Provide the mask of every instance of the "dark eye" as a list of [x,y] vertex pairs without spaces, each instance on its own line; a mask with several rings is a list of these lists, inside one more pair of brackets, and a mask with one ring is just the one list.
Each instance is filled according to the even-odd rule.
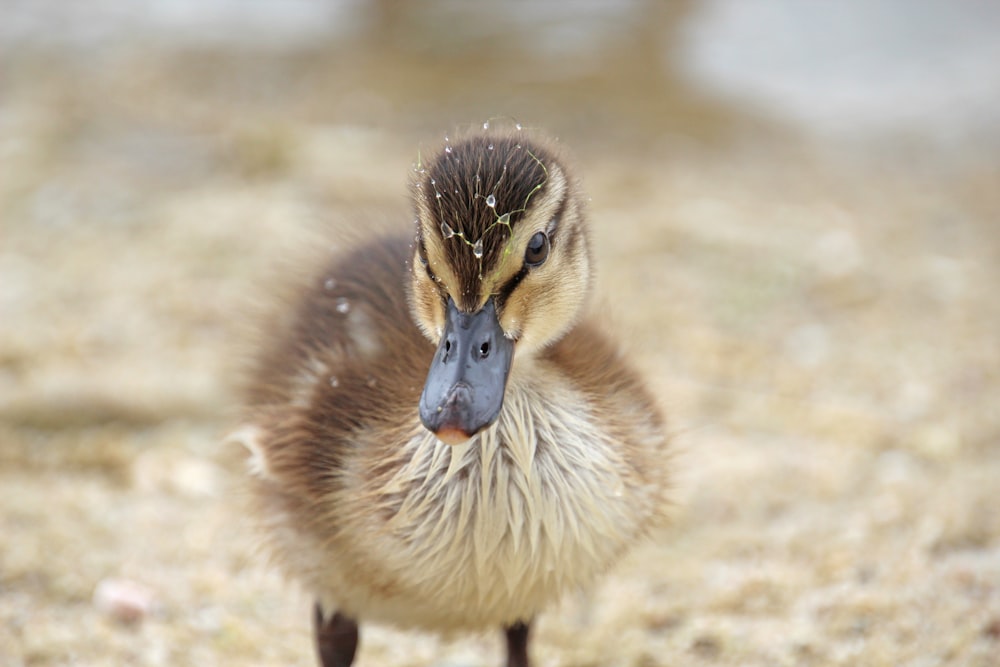
[[427,267],[428,263],[426,248],[423,239],[418,237],[417,242],[417,255],[420,262],[422,266]]
[[547,258],[550,247],[548,236],[543,232],[538,232],[530,239],[525,252],[525,263],[530,266],[537,266],[542,264]]

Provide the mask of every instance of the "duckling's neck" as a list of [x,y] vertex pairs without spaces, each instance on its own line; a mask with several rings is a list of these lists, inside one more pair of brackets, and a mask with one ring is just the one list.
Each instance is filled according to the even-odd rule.
[[[449,581],[448,589],[476,591],[481,598],[466,614],[497,614],[511,622],[541,606],[543,600],[590,581],[638,532],[637,513],[628,501],[629,472],[617,446],[594,424],[594,411],[574,388],[549,374],[527,372],[512,376],[498,422],[460,446],[446,446],[424,429],[405,444],[405,461],[382,491],[397,499],[390,525],[392,534],[409,536],[404,545],[395,545],[390,552],[427,576],[429,581]],[[447,591],[433,587],[413,593],[418,596],[448,595]]]

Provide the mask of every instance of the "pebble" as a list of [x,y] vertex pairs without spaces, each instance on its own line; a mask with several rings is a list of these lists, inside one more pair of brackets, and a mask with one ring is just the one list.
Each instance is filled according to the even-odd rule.
[[93,604],[99,612],[117,622],[125,624],[135,624],[140,622],[150,614],[153,610],[155,603],[152,591],[143,585],[128,579],[106,578],[98,583],[93,595]]

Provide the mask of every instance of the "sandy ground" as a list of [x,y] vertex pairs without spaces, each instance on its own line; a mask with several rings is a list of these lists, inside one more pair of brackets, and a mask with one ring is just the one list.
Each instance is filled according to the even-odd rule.
[[[239,505],[242,453],[220,443],[232,424],[234,380],[248,318],[280,266],[331,225],[410,220],[404,184],[419,145],[434,145],[455,122],[481,122],[497,109],[558,133],[575,152],[592,204],[600,296],[668,413],[677,459],[676,522],[589,593],[569,598],[539,621],[533,651],[542,665],[996,665],[1000,657],[1000,283],[1000,151],[974,146],[946,151],[912,142],[840,145],[811,141],[667,82],[651,94],[646,80],[587,80],[511,100],[493,85],[445,85],[450,71],[435,70],[441,87],[430,89],[419,63],[369,53],[348,62],[337,50],[291,54],[172,51],[133,47],[82,54],[37,50],[5,56],[0,118],[0,663],[6,665],[312,665],[308,598],[263,565]],[[498,635],[439,642],[432,637],[364,627],[359,666],[498,665]],[[136,620],[128,622],[101,600],[118,579],[135,585]],[[622,93],[647,95],[628,112]]]

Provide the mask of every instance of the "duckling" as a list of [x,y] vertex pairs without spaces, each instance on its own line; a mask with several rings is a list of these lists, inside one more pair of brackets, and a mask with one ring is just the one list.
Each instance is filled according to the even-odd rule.
[[593,268],[582,194],[557,143],[519,129],[477,131],[449,142],[427,164],[418,161],[411,180],[416,234],[372,238],[336,256],[300,295],[286,326],[277,326],[254,364],[247,393],[245,443],[251,452],[251,493],[273,560],[315,595],[314,630],[321,665],[344,667],[353,663],[361,620],[441,633],[499,628],[506,633],[508,667],[527,667],[531,622],[565,592],[586,588],[664,517],[668,476],[667,442],[658,405],[599,320],[585,315]]

